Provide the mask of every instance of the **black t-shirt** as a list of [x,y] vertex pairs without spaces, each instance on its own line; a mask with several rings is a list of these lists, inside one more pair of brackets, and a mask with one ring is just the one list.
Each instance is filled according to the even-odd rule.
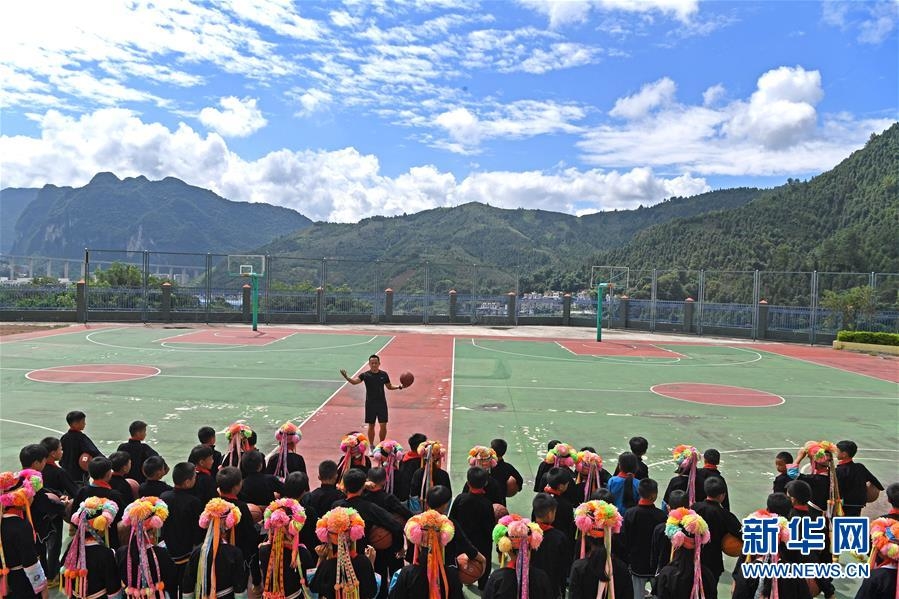
[[386,402],[385,390],[385,385],[390,384],[390,380],[388,375],[384,370],[380,370],[376,373],[369,371],[361,373],[358,377],[364,382],[366,389],[366,402]]

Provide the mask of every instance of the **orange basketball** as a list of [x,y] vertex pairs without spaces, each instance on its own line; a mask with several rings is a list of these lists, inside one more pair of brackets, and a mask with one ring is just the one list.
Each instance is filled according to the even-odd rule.
[[880,490],[869,482],[868,481],[866,489],[866,502],[871,503],[876,502],[880,494]]
[[512,476],[510,476],[507,481],[506,486],[506,496],[511,497],[515,496],[520,490],[517,480]]
[[729,533],[726,533],[722,539],[721,546],[722,551],[727,555],[733,557],[739,557],[742,552],[742,541],[735,536]]
[[134,498],[139,498],[139,484],[136,480],[129,478],[125,478],[130,487]]
[[116,533],[119,541],[119,546],[127,546],[129,542],[130,538],[131,528],[123,522],[119,521],[117,525]]
[[78,464],[81,470],[88,473],[88,465],[92,458],[91,454],[84,452],[79,457]]
[[479,553],[474,560],[469,560],[465,566],[459,565],[457,559],[459,581],[464,585],[468,585],[476,583],[484,574],[486,567],[486,558]]
[[264,507],[254,504],[248,504],[248,508],[252,517],[254,523],[258,523],[262,521],[264,517]]
[[412,385],[414,381],[414,376],[411,372],[403,372],[400,376],[400,381],[403,387],[408,387]]
[[497,503],[493,504],[494,517],[497,522],[503,517],[509,515],[508,509],[504,505]]
[[807,584],[809,588],[811,597],[817,597],[820,592],[820,589],[817,583],[816,579],[806,579]]
[[376,525],[372,525],[368,540],[371,545],[377,550],[386,550],[391,547],[393,540],[393,536],[390,531],[382,527]]

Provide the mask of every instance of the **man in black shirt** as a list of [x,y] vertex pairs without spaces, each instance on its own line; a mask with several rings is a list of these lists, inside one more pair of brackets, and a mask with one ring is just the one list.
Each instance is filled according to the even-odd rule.
[[349,377],[346,370],[340,370],[341,375],[350,383],[354,385],[364,382],[366,387],[365,422],[368,426],[368,439],[374,440],[375,421],[380,422],[379,435],[379,441],[385,441],[387,434],[388,412],[386,398],[384,391],[385,387],[390,390],[403,390],[403,385],[395,386],[391,384],[388,374],[380,369],[380,356],[372,354],[369,358],[369,371],[363,372],[357,376]]

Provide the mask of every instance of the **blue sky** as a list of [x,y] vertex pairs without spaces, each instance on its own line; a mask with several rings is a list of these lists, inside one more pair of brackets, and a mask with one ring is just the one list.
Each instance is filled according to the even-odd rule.
[[768,186],[826,171],[897,119],[899,2],[776,2],[672,0],[507,1],[299,2],[260,0],[113,2],[35,2],[7,4],[0,28],[1,186],[83,185],[99,170],[122,176],[177,177],[235,200],[264,201],[294,208],[314,219],[350,222],[375,214],[395,214],[480,200],[501,207],[539,208],[576,214],[649,205],[669,197],[740,185]]

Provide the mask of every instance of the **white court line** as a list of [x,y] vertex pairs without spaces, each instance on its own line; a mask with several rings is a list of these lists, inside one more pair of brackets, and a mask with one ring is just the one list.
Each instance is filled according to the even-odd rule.
[[[136,366],[155,369],[154,373],[138,375],[136,373],[114,372],[98,370],[61,370],[67,366],[60,366],[35,369],[31,369],[25,374],[26,379],[36,382],[55,384],[106,384],[137,381],[158,376],[162,371],[158,368],[153,366],[135,365]],[[128,376],[133,377],[126,380],[117,380],[105,381],[101,380],[87,381],[68,381],[64,380],[60,381],[36,379],[29,376],[34,372],[48,371],[58,373],[68,373],[94,375],[110,374],[122,376]]]
[[152,343],[157,343],[166,341],[172,339],[193,334],[197,332],[197,329],[192,329],[184,333],[173,335],[169,335],[163,338],[155,339],[150,342]]
[[40,425],[24,422],[9,419],[1,418],[0,417],[0,421],[25,426],[36,428],[53,432],[61,435],[64,431],[61,431]]
[[[298,382],[321,383],[330,383],[337,382],[333,379],[313,379],[297,378],[275,377],[226,376],[198,375],[156,374],[157,378],[209,379],[212,380],[247,380],[270,381]],[[31,368],[0,367],[0,370],[33,372],[35,369]],[[74,372],[72,371],[62,371],[65,372]],[[96,374],[92,371],[91,374]]]
[[759,350],[774,356],[796,360],[816,366],[832,369],[837,371],[866,377],[878,381],[896,384],[895,382],[888,379],[881,378],[876,376],[845,369],[815,362],[808,360],[771,351],[763,350]]
[[[658,357],[652,357],[632,356],[632,358],[637,358],[642,361],[624,359],[620,360],[615,360],[616,357],[627,357],[625,356],[610,356],[594,354],[579,354],[565,346],[558,341],[553,341],[556,345],[575,356],[594,358],[612,362],[630,364],[672,364],[681,360],[680,357],[674,358],[673,361],[659,362],[648,362],[645,360],[652,360],[665,359]],[[593,350],[593,346],[584,343],[580,346]],[[636,346],[627,345],[634,350],[639,348]],[[656,348],[665,351],[669,351],[662,348]],[[683,357],[686,359],[693,359],[686,356]]]
[[[761,393],[776,397],[781,400],[778,404],[756,405],[738,405],[714,404],[677,397],[665,394],[656,390],[656,387],[665,385],[676,384],[684,384],[703,385],[700,383],[692,383],[676,382],[674,383],[663,383],[651,386],[649,391],[658,396],[684,402],[715,407],[736,408],[763,408],[776,407],[784,404],[786,401],[783,396],[751,388],[744,388],[748,391],[754,391],[757,393]],[[722,396],[726,397],[735,396],[745,396],[748,394],[742,393],[723,393],[700,392],[696,394],[703,395]]]
[[447,457],[446,470],[448,474],[451,474],[452,460],[452,451],[453,423],[454,403],[455,373],[456,339],[454,336],[453,341],[453,345],[450,380],[451,382],[449,398],[449,424],[447,446]]
[[[262,349],[238,349],[234,350],[210,349],[183,349],[170,347],[156,348],[149,348],[117,345],[96,340],[92,337],[95,333],[122,330],[126,327],[120,327],[112,329],[103,329],[90,333],[84,337],[86,340],[93,344],[112,348],[139,351],[162,351],[204,353],[249,353],[321,351],[366,345],[377,339],[380,335],[375,335],[365,341],[349,344],[308,348]],[[262,348],[267,346],[256,346]],[[164,341],[161,345],[165,345]]]
[[[300,424],[298,428],[302,429],[303,426],[310,420],[332,399],[345,387],[350,383],[346,381],[336,390],[305,419]],[[382,353],[387,346],[397,337],[392,335],[381,348],[373,353],[378,354]],[[355,376],[361,372],[369,362],[366,360],[365,364],[358,368],[353,376]],[[299,416],[297,417],[290,420],[298,420]]]

